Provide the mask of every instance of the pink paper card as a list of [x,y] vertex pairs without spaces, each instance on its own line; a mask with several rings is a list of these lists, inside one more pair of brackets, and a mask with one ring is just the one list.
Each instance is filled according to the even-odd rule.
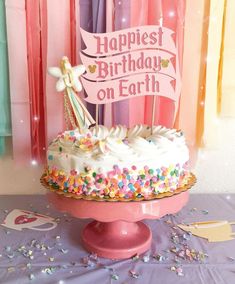
[[81,34],[86,47],[80,54],[81,59],[86,68],[86,72],[81,79],[85,90],[87,94],[86,101],[95,104],[103,104],[115,102],[131,98],[149,95],[152,96],[160,96],[168,98],[174,101],[178,100],[181,81],[177,71],[178,59],[177,49],[172,36],[174,32],[166,27],[154,25],[124,29],[120,31],[100,34],[92,34],[81,29]]

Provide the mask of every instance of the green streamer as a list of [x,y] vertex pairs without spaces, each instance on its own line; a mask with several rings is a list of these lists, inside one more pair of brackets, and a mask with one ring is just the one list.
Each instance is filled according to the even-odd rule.
[[10,107],[10,103],[9,80],[8,59],[7,44],[6,23],[5,4],[5,0],[0,0],[0,155],[4,154],[5,150],[5,137],[11,135],[11,124]]

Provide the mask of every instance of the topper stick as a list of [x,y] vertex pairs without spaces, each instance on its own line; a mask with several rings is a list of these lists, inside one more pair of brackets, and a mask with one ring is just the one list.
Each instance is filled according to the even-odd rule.
[[96,127],[98,127],[99,123],[99,106],[100,105],[96,104]]
[[[156,102],[156,96],[154,96],[153,101],[152,108],[152,112],[151,127],[151,134],[153,134],[153,128],[155,120],[155,116]],[[161,17],[159,21],[160,25],[161,28],[163,24],[163,17],[161,14]],[[159,48],[157,48],[157,50],[158,52]]]
[[155,112],[156,100],[156,96],[154,96],[153,99],[152,110],[151,125],[151,134],[153,134],[153,128],[155,120]]

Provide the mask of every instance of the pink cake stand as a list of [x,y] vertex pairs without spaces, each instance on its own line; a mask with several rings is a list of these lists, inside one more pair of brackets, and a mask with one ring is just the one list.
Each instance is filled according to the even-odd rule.
[[144,219],[158,219],[167,214],[174,214],[181,210],[183,206],[187,203],[189,194],[187,190],[179,194],[168,197],[148,201],[130,202],[113,202],[82,200],[71,198],[53,193],[48,193],[49,201],[60,211],[69,213],[75,217],[84,219],[91,218],[95,220],[88,224],[84,229],[82,233],[82,241],[84,246],[89,252],[96,253],[98,256],[113,259],[122,259],[129,258],[136,254],[142,254],[150,248],[152,237],[151,231],[147,225],[140,221]]

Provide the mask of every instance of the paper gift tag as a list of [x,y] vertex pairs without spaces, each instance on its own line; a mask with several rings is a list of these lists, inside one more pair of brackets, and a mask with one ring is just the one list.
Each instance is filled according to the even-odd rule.
[[235,233],[232,232],[232,227],[231,225],[235,224],[235,222],[229,222],[225,220],[214,220],[216,221],[196,222],[192,223],[188,225],[179,224],[178,227],[185,231],[190,232],[194,235],[200,237],[207,239],[210,242],[218,242],[222,241],[233,240],[235,237]]
[[[17,209],[13,209],[6,217],[2,224],[1,225],[8,228],[20,231],[23,229],[29,229],[43,231],[47,231],[53,229],[57,226],[57,224],[52,217],[36,213],[29,211]],[[48,227],[40,228],[39,226],[45,225],[46,224],[51,225]]]

